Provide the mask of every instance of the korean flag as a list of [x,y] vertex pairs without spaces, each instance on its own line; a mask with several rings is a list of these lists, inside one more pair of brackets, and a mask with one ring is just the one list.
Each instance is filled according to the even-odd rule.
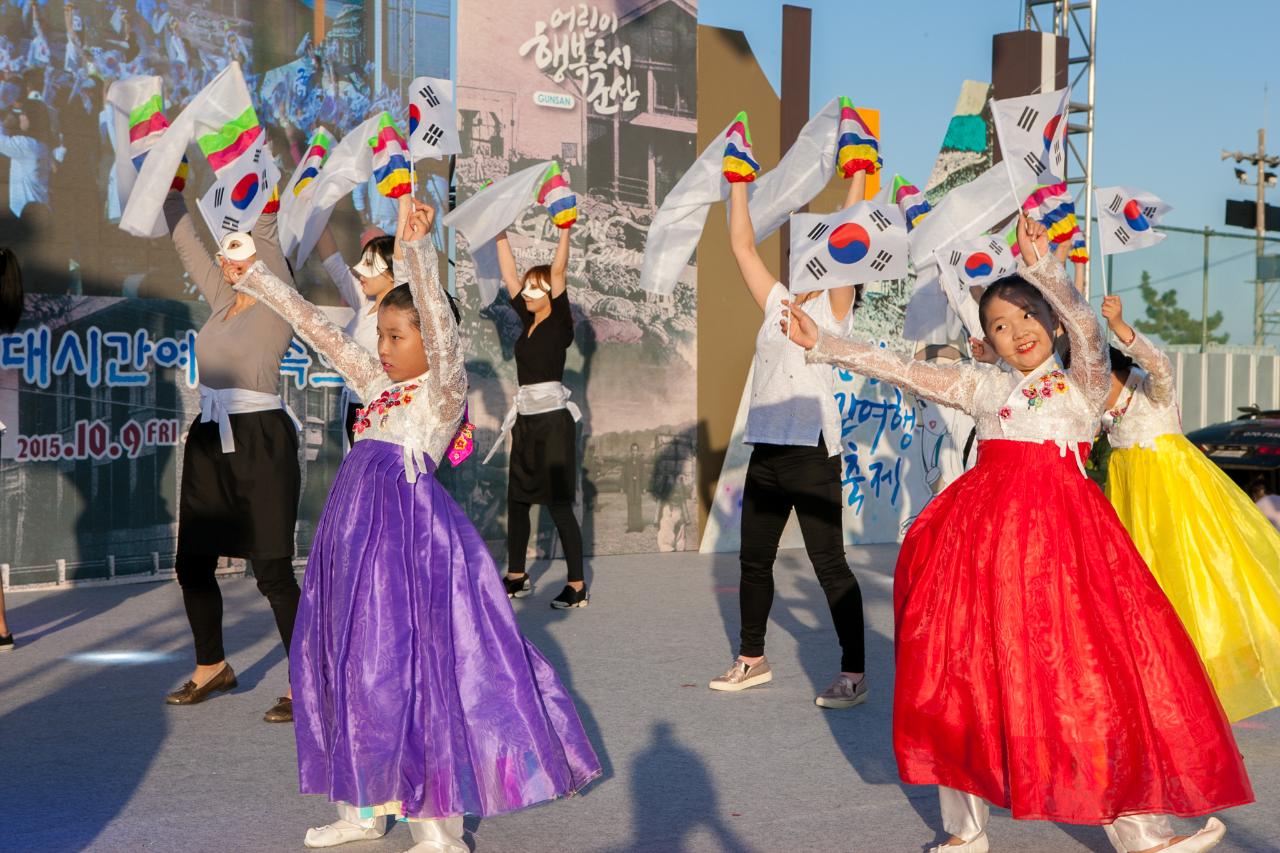
[[1095,189],[1096,208],[1103,255],[1121,253],[1152,246],[1163,240],[1166,235],[1153,229],[1164,215],[1174,208],[1152,193],[1131,187],[1117,186]]
[[410,85],[409,128],[410,157],[414,161],[429,157],[438,159],[443,156],[461,153],[457,124],[457,115],[453,84],[450,80],[423,76],[416,78]]
[[960,320],[970,335],[981,336],[982,332],[978,318],[977,289],[982,288],[1000,278],[1016,271],[1016,262],[1012,250],[1001,236],[985,235],[980,237],[954,241],[940,248],[935,254],[939,271],[939,283],[950,307]]
[[220,176],[198,202],[199,209],[216,240],[228,233],[250,231],[280,180],[280,173],[266,147],[265,134],[261,134],[254,145],[223,171]]
[[1002,155],[1019,205],[1040,185],[1063,182],[1066,178],[1066,134],[1068,121],[1069,89],[1063,89],[1053,92],[991,101],[991,109]]
[[792,292],[801,293],[863,283],[905,278],[908,268],[908,248],[905,222],[897,206],[864,201],[831,214],[794,214],[791,219],[791,258],[790,281]]

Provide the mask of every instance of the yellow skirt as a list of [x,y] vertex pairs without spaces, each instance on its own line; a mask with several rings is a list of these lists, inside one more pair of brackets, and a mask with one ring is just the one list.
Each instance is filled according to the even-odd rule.
[[1280,705],[1280,535],[1239,487],[1182,435],[1158,436],[1155,450],[1139,447],[1113,450],[1110,456],[1107,491],[1119,517],[1179,615],[1202,658],[1229,719],[1235,721]]

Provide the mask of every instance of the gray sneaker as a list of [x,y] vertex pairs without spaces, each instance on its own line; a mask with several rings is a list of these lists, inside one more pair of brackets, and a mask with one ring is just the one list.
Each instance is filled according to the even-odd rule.
[[867,679],[865,673],[862,679],[855,684],[848,678],[841,674],[820,694],[815,699],[815,704],[821,707],[829,709],[844,709],[851,708],[864,702],[868,695]]
[[735,659],[725,674],[714,679],[708,684],[709,688],[714,690],[735,692],[772,681],[772,676],[771,668],[766,658],[755,664],[748,664],[743,661]]

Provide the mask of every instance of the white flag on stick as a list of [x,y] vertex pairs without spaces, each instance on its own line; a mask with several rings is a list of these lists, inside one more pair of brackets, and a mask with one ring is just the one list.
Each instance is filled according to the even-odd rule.
[[457,127],[457,113],[452,80],[422,76],[414,79],[410,85],[409,124],[409,141],[410,157],[414,162],[427,157],[438,159],[443,156],[462,153]]
[[792,145],[775,168],[761,176],[754,184],[749,207],[757,244],[775,231],[787,220],[789,215],[811,201],[830,181],[836,170],[837,135],[841,108],[839,98],[833,99],[807,122]]
[[466,237],[471,255],[476,268],[477,287],[483,305],[488,305],[497,294],[500,278],[494,241],[498,234],[515,222],[536,200],[536,192],[553,161],[543,161],[484,187],[444,217],[443,224],[460,232]]
[[1162,241],[1166,235],[1152,229],[1172,207],[1150,192],[1125,186],[1096,188],[1095,193],[1101,249],[1104,255],[1122,253],[1152,246]]
[[229,165],[242,142],[250,140],[252,131],[241,125],[252,116],[252,104],[239,64],[233,61],[194,97],[147,153],[120,221],[121,230],[143,237],[149,237],[158,218],[162,215],[163,202],[188,146],[199,135],[202,140],[231,139],[231,144],[217,151],[207,151],[211,166],[217,174]]
[[994,165],[972,181],[950,190],[911,231],[909,237],[911,254],[918,268],[932,264],[931,256],[946,244],[956,239],[980,234],[998,224],[1019,210],[1020,203],[1015,201],[1004,164]]
[[908,272],[908,244],[905,223],[896,205],[878,205],[872,202],[861,202],[831,214],[795,214],[791,220],[791,291],[801,293],[863,283],[903,278]]
[[314,248],[336,204],[353,191],[355,187],[369,179],[373,172],[373,150],[369,139],[376,136],[383,113],[379,112],[352,130],[333,147],[318,174],[313,180],[310,199],[296,199],[290,213],[290,237],[297,240],[294,267],[300,268]]
[[991,101],[991,109],[1003,160],[1013,192],[1019,205],[1040,185],[1063,182],[1066,178],[1066,138],[1069,88],[1052,92]]
[[722,170],[726,134],[730,125],[726,125],[713,139],[664,199],[649,228],[645,246],[640,282],[642,290],[666,296],[673,292],[680,274],[685,268],[701,237],[710,206],[728,197],[729,187]]
[[[156,76],[141,76],[114,81],[107,90],[107,101],[113,119],[115,164],[114,171],[119,209],[123,211],[127,206],[134,185],[147,153],[169,126],[163,114],[162,79]],[[168,232],[161,212],[147,237],[159,237]]]
[[216,241],[220,241],[225,234],[233,232],[248,232],[261,214],[280,178],[279,171],[266,147],[266,134],[260,136],[252,148],[234,161],[218,176],[214,183],[198,201],[198,207]]

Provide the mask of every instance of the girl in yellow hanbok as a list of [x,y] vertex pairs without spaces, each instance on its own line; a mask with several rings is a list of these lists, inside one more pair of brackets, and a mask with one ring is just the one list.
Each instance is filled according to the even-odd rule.
[[1202,658],[1229,719],[1235,721],[1280,705],[1280,535],[1239,487],[1182,435],[1170,359],[1123,319],[1120,297],[1106,296],[1101,309],[1124,357],[1112,359],[1112,388],[1103,421],[1112,448],[1106,491],[1125,527],[1182,620]]

